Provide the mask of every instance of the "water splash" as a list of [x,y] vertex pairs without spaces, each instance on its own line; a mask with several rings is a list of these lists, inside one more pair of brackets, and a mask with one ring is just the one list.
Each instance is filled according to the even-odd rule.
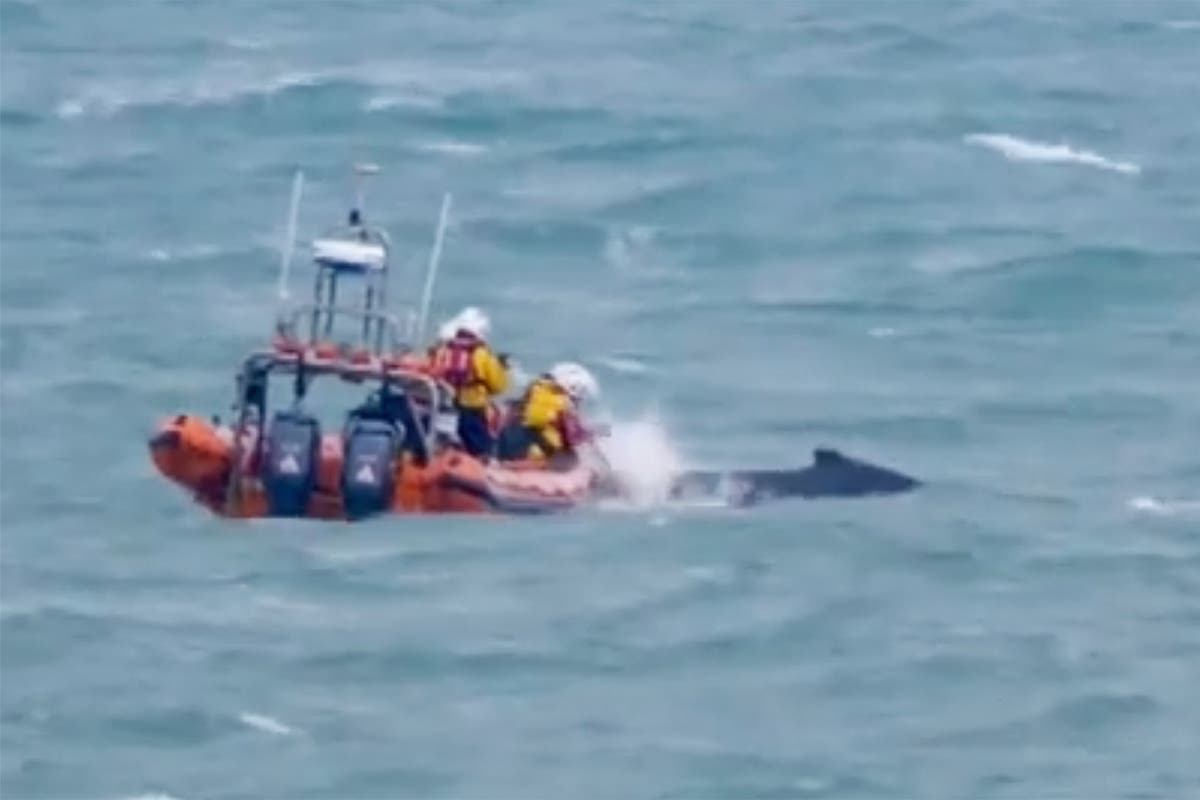
[[612,423],[610,435],[601,442],[600,447],[611,469],[627,495],[627,500],[638,509],[660,506],[667,502],[674,479],[684,469],[684,461],[674,444],[665,424],[656,413],[648,413],[636,419]]

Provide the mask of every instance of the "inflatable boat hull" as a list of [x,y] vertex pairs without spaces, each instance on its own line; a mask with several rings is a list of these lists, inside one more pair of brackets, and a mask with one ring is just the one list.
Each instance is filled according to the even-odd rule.
[[[270,495],[270,481],[264,481],[262,465],[258,462],[255,434],[248,434],[238,448],[234,447],[232,431],[194,416],[182,415],[164,423],[148,442],[152,461],[163,476],[192,493],[197,501],[217,514],[232,517],[296,516],[323,519],[344,519],[363,515],[348,513],[343,499],[344,445],[339,434],[325,434],[320,440],[311,487],[300,512],[276,513]],[[407,454],[396,460],[387,484],[391,491],[382,511],[394,513],[543,513],[568,509],[588,500],[597,478],[593,470],[582,462],[556,468],[526,463],[487,464],[453,448],[436,454],[422,464]],[[239,477],[231,480],[236,452],[243,453]]]

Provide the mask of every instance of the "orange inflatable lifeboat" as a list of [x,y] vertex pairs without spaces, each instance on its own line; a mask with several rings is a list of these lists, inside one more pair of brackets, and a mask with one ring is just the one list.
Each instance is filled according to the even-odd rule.
[[[163,421],[149,440],[150,456],[160,474],[190,492],[198,502],[219,515],[238,518],[269,516],[358,519],[381,513],[456,512],[540,513],[570,508],[590,498],[599,474],[585,463],[484,462],[465,453],[456,444],[451,388],[432,376],[415,356],[364,359],[339,357],[337,349],[296,347],[294,342],[280,340],[272,350],[252,353],[238,374],[234,424],[226,425],[185,413]],[[313,381],[331,377],[372,389],[365,402],[349,412],[339,432],[324,432],[318,418],[303,408]],[[291,385],[291,402],[282,409],[270,410],[271,378],[281,376]]]
[[[269,516],[358,519],[380,513],[455,512],[541,512],[570,508],[591,496],[597,473],[582,462],[560,466],[484,463],[456,447],[453,391],[432,374],[420,345],[448,209],[444,202],[420,311],[407,313],[407,323],[387,311],[390,238],[383,230],[365,224],[361,211],[363,193],[361,184],[346,224],[311,243],[316,273],[312,303],[279,314],[273,346],[246,357],[238,374],[232,425],[185,414],[164,421],[149,440],[151,459],[162,476],[188,490],[202,505],[221,515],[240,518]],[[305,409],[311,384],[320,378],[369,388],[368,400],[350,412],[338,432],[324,432],[316,417]],[[280,274],[281,300],[287,297],[286,287],[303,179],[297,172],[292,194],[289,240]],[[268,403],[272,378],[281,376],[291,380],[291,404],[275,409]],[[361,286],[361,306],[337,305],[348,296],[339,283],[346,279]],[[357,165],[359,181],[378,170],[372,165]]]

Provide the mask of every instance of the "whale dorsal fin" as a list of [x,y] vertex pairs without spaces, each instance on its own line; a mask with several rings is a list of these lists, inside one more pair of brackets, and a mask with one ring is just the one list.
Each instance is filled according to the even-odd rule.
[[829,466],[835,464],[845,463],[847,460],[840,452],[835,449],[822,447],[817,447],[813,452],[814,465],[819,466]]

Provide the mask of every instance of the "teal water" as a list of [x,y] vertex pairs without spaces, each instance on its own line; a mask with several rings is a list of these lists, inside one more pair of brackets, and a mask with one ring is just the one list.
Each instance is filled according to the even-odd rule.
[[[0,366],[2,370],[0,792],[5,798],[760,797],[1182,797],[1200,794],[1200,381],[1200,8],[1193,2],[507,2],[445,3],[0,1]],[[631,508],[536,520],[388,519],[360,526],[216,522],[152,474],[143,443],[157,418],[180,411],[225,412],[237,361],[268,334],[288,181],[297,166],[308,174],[307,235],[343,213],[353,159],[380,163],[369,207],[397,238],[410,278],[420,275],[443,190],[456,197],[437,301],[442,312],[472,301],[491,311],[498,341],[532,366],[571,356],[594,367],[610,404],[628,420],[654,408],[688,463],[772,466],[806,462],[812,446],[828,444],[929,480],[926,490],[898,499],[777,504],[754,510]]]

